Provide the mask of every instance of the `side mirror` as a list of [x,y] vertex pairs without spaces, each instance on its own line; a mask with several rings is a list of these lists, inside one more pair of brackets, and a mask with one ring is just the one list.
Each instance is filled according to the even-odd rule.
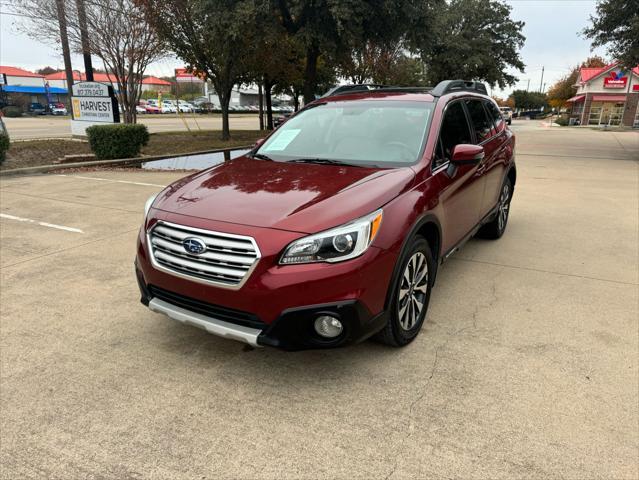
[[265,138],[260,138],[255,141],[254,149],[259,147],[265,142]]
[[484,157],[484,148],[481,146],[469,144],[458,144],[453,148],[451,163],[457,166],[464,165],[473,165],[482,161]]

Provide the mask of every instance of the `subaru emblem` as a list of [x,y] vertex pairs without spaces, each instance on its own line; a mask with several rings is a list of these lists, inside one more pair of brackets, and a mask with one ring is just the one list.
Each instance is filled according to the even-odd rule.
[[183,247],[187,253],[191,254],[198,255],[202,253],[206,250],[206,245],[201,239],[194,237],[186,237],[182,242]]

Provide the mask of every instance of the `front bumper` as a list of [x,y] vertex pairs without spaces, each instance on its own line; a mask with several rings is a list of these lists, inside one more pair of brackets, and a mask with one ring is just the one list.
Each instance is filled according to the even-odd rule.
[[[303,234],[206,221],[206,225],[200,222],[196,227],[254,237],[263,255],[249,277],[239,289],[233,290],[202,284],[155,268],[148,257],[145,232],[141,231],[138,240],[136,271],[143,302],[153,310],[167,315],[176,320],[203,328],[211,333],[257,346],[267,345],[290,350],[337,347],[361,341],[380,330],[386,322],[385,311],[386,294],[396,259],[396,253],[371,246],[361,257],[334,264],[278,265],[277,261],[284,247]],[[338,317],[344,326],[344,332],[335,341],[325,341],[314,332],[313,323],[317,316],[328,313]],[[164,220],[180,222],[177,217]]]
[[[244,312],[239,312],[178,295],[146,284],[142,272],[136,265],[136,275],[141,295],[141,302],[157,313],[162,313],[177,321],[203,329],[214,335],[246,343],[254,347],[270,346],[287,350],[298,350],[318,348],[334,348],[356,343],[364,340],[383,328],[387,320],[386,311],[374,316],[359,300],[349,300],[332,303],[299,307],[286,310],[272,324],[265,324],[254,315]],[[328,340],[317,335],[312,327],[317,316],[329,314],[339,319],[344,327],[343,333],[336,339]]]

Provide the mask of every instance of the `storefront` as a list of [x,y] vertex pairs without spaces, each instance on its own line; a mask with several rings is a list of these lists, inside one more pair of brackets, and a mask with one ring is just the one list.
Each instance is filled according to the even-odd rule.
[[615,127],[622,126],[632,126],[639,127],[639,67],[634,68],[632,72],[624,71],[614,64],[601,68],[582,68],[580,71],[576,95],[567,101],[571,105],[570,116],[570,125],[586,125]]

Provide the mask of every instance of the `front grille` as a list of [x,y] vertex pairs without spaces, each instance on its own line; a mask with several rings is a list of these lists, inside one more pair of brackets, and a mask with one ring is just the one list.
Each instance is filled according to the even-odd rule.
[[[185,277],[203,283],[210,283],[230,288],[239,288],[248,277],[260,258],[259,250],[253,238],[249,237],[204,230],[159,221],[148,233],[148,240],[151,256],[155,266],[180,276]],[[206,246],[206,250],[199,254],[193,254],[186,251],[183,245],[183,240],[190,237],[194,237],[202,241]]]
[[263,329],[267,326],[255,315],[250,313],[219,306],[188,297],[172,292],[167,291],[158,287],[152,285],[148,285],[148,290],[151,296],[183,308],[187,310],[231,323],[258,329]]

